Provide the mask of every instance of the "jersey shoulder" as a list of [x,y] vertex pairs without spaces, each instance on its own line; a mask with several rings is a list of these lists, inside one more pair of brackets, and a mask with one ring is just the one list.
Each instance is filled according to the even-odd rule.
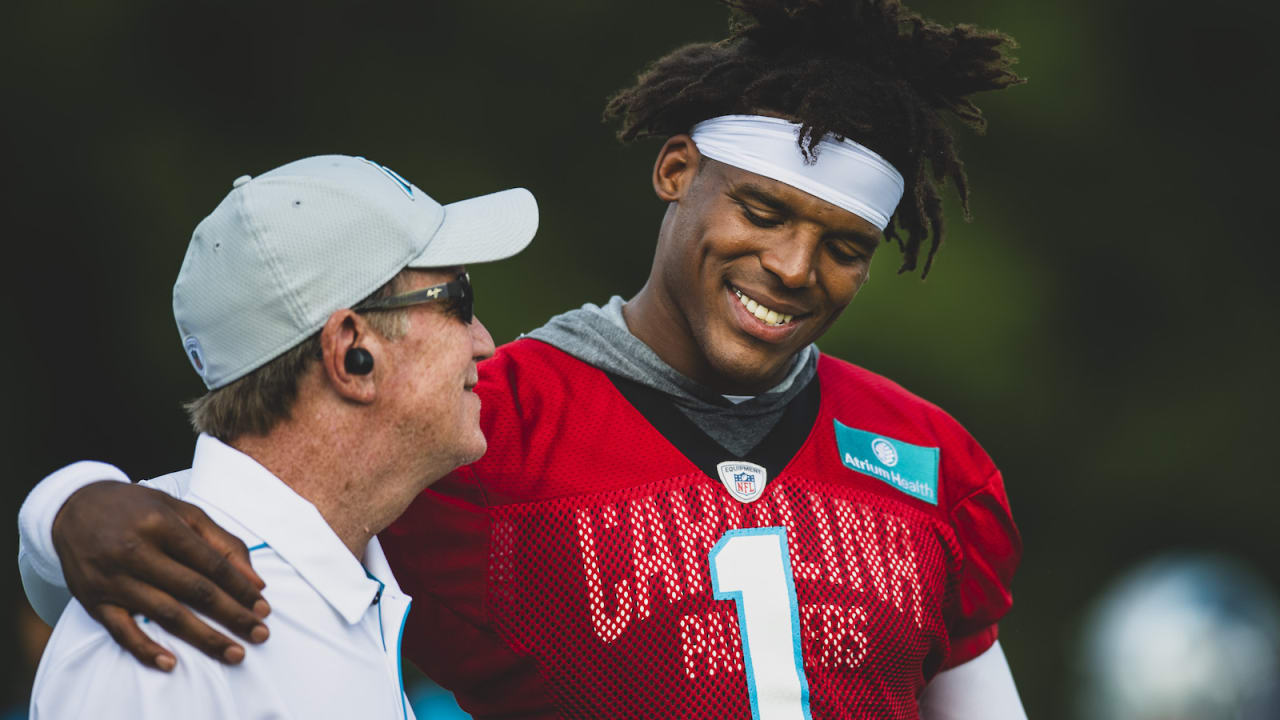
[[886,378],[856,365],[824,355],[819,365],[825,416],[850,427],[928,448],[937,448],[937,492],[940,499],[938,508],[953,531],[961,562],[947,608],[951,646],[944,668],[954,667],[985,652],[997,639],[997,622],[1012,606],[1011,581],[1021,556],[1021,537],[1013,520],[1002,476],[981,446],[950,414]]
[[844,360],[824,354],[819,359],[818,374],[822,389],[824,408],[837,422],[854,429],[887,435],[897,440],[919,446],[939,448],[939,481],[947,486],[946,495],[954,499],[962,498],[986,485],[998,471],[993,461],[972,435],[950,414],[935,404],[908,390],[893,380]]
[[493,480],[509,474],[527,475],[531,463],[540,466],[572,466],[572,460],[598,457],[598,447],[621,441],[617,436],[624,426],[637,433],[642,425],[640,416],[617,391],[604,372],[542,341],[524,338],[501,347],[493,358],[480,364],[480,380],[475,390],[481,396],[481,425],[489,445],[484,457],[471,467]]
[[570,391],[569,385],[584,373],[599,371],[559,349],[540,340],[524,337],[498,347],[493,357],[479,364],[479,383],[475,388],[487,405],[492,399],[499,407],[516,405],[521,397],[536,395],[546,398],[566,398]]
[[862,405],[862,408],[847,408],[852,412],[873,416],[881,415],[928,423],[958,424],[951,416],[935,404],[915,394],[889,378],[842,359],[822,353],[819,360],[818,373],[823,386],[824,397],[837,402]]

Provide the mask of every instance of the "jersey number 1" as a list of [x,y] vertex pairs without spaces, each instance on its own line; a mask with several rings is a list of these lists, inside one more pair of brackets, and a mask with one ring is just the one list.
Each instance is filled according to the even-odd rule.
[[729,530],[725,533],[710,551],[709,558],[714,597],[721,600],[732,599],[736,602],[744,663],[753,720],[811,720],[808,686],[802,659],[799,611],[785,529],[780,527]]

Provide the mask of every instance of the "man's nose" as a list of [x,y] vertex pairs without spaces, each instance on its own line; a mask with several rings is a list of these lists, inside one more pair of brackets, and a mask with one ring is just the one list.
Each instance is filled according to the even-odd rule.
[[478,316],[474,316],[472,322],[469,327],[471,334],[473,356],[476,361],[486,359],[493,356],[495,351],[495,345],[492,337],[487,329],[481,321]]
[[784,238],[779,238],[761,252],[761,260],[763,267],[768,271],[778,277],[785,286],[793,289],[806,287],[816,282],[816,253],[819,239],[816,234],[799,229]]

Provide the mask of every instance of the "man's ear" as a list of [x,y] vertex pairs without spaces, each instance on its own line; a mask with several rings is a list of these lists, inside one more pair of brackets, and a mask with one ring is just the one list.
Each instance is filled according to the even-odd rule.
[[659,198],[665,202],[675,202],[681,199],[696,176],[702,157],[689,135],[679,134],[668,139],[658,153],[653,172],[652,181],[655,192]]
[[361,348],[371,353],[376,360],[381,348],[376,335],[361,316],[349,309],[342,309],[331,314],[320,333],[322,371],[328,383],[339,396],[356,403],[365,404],[372,403],[376,397],[376,384],[374,379],[378,371],[375,361],[373,371],[359,374],[350,372],[346,366],[346,356],[352,349]]

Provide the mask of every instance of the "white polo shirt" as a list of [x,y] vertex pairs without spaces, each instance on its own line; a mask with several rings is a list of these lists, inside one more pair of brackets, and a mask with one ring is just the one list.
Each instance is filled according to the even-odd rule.
[[33,720],[60,718],[399,718],[414,719],[404,695],[400,664],[400,642],[411,599],[400,590],[375,537],[368,544],[362,563],[355,558],[312,505],[251,458],[207,435],[199,436],[191,471],[180,497],[202,508],[214,521],[243,540],[250,549],[254,568],[267,584],[263,594],[271,606],[269,641],[261,645],[247,645],[243,663],[231,667],[211,659],[142,617],[139,625],[156,641],[173,652],[179,663],[170,674],[147,668],[119,647],[78,602],[72,601],[60,617],[40,663],[33,688],[30,715]]

